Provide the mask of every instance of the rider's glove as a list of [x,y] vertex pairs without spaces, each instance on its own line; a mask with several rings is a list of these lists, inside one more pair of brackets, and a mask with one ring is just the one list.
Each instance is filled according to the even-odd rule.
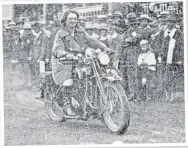
[[105,52],[111,53],[115,53],[113,52],[115,51],[107,47],[103,50],[105,50]]

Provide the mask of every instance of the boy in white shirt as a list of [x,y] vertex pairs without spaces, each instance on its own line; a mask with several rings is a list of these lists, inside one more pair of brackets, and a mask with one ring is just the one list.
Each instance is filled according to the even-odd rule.
[[139,54],[138,61],[138,66],[139,78],[138,82],[139,80],[138,86],[139,84],[139,94],[140,98],[139,99],[145,98],[145,96],[147,100],[151,100],[153,97],[155,87],[154,80],[155,82],[156,70],[155,64],[156,66],[156,61],[155,54],[151,51],[149,43],[147,40],[142,40],[140,43],[141,53]]

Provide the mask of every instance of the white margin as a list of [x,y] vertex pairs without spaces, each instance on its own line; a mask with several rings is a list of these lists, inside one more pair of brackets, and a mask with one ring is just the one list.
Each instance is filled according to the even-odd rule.
[[0,46],[1,44],[0,51],[0,146],[3,146],[4,144],[4,88],[3,73],[3,37],[2,33],[3,35],[2,30],[2,5],[0,8],[0,22],[1,20],[0,25]]
[[2,29],[2,4],[42,4],[47,3],[45,4],[54,3],[94,3],[100,2],[98,3],[117,2],[156,2],[163,1],[167,2],[174,1],[183,1],[184,5],[183,13],[184,17],[184,86],[185,112],[185,129],[186,143],[163,143],[143,144],[128,144],[118,145],[108,144],[100,145],[102,144],[92,145],[45,145],[35,146],[27,145],[28,148],[32,147],[39,148],[53,148],[51,147],[60,148],[79,147],[79,148],[92,147],[152,147],[150,148],[157,147],[183,147],[188,146],[188,129],[186,125],[188,124],[188,102],[187,98],[188,94],[187,89],[188,91],[188,80],[187,75],[188,77],[188,72],[187,68],[188,68],[187,62],[188,62],[187,58],[188,54],[187,49],[187,42],[188,44],[187,37],[187,30],[188,32],[187,25],[187,12],[188,14],[187,5],[187,0],[131,0],[133,1],[127,0],[0,0],[0,19],[1,21],[0,25],[1,39],[0,44],[1,42],[0,53],[0,103],[0,128],[1,126],[0,133],[1,131],[0,138],[0,147],[14,148],[27,147],[25,146],[4,146],[4,97],[3,68],[3,56]]
[[188,120],[188,102],[187,98],[188,94],[188,77],[187,79],[188,73],[188,69],[187,69],[188,67],[187,62],[188,64],[188,59],[187,55],[188,57],[187,47],[188,43],[188,39],[187,35],[188,31],[187,27],[188,23],[187,21],[188,21],[187,19],[188,11],[187,7],[188,5],[187,1],[184,1],[183,10],[184,8],[184,92],[185,108],[185,124],[186,134],[185,132],[186,139],[186,143],[188,143],[188,126],[187,128]]

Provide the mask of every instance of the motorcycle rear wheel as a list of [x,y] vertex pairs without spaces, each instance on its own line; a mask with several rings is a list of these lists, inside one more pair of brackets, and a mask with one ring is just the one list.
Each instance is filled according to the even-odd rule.
[[[105,83],[104,85],[104,89],[107,99],[107,101],[104,101],[104,106],[105,110],[103,114],[103,118],[106,125],[111,132],[117,134],[122,134],[126,132],[129,126],[130,120],[130,110],[128,101],[127,97],[123,88],[120,84],[112,83]],[[118,112],[117,116],[113,114],[117,113]]]
[[57,91],[57,87],[53,80],[52,76],[47,76],[46,81],[45,87],[44,90],[44,99],[48,100],[47,101],[45,104],[45,107],[47,111],[47,113],[50,119],[54,121],[60,122],[65,121],[63,109],[57,102],[58,101],[54,98],[56,97],[55,92]]

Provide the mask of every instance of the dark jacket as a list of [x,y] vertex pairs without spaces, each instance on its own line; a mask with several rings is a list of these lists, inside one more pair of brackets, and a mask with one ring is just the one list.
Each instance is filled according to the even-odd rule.
[[34,38],[33,45],[33,49],[31,55],[32,53],[33,59],[34,61],[38,61],[39,59],[41,60],[45,60],[46,56],[50,55],[49,54],[49,48],[48,50],[49,46],[49,37],[42,31],[40,35],[39,36]]
[[28,35],[23,35],[21,39],[21,44],[20,57],[20,61],[27,61],[28,60],[28,56],[29,58],[32,54],[33,46],[34,35],[31,33]]
[[12,58],[15,60],[20,60],[20,56],[21,52],[20,54],[21,48],[21,39],[16,40],[18,41],[12,40],[12,45],[11,43],[12,49]]
[[[174,50],[173,49],[172,63],[177,64],[177,62],[182,61],[183,63],[184,59],[183,61],[184,57],[184,39],[182,33],[178,30],[176,30],[172,38],[176,40]],[[167,59],[168,49],[169,51],[169,45],[170,37],[168,36],[164,37],[164,35],[165,31],[164,31],[160,34],[162,34],[161,39],[161,49],[160,54],[162,57],[162,62],[166,63]]]

